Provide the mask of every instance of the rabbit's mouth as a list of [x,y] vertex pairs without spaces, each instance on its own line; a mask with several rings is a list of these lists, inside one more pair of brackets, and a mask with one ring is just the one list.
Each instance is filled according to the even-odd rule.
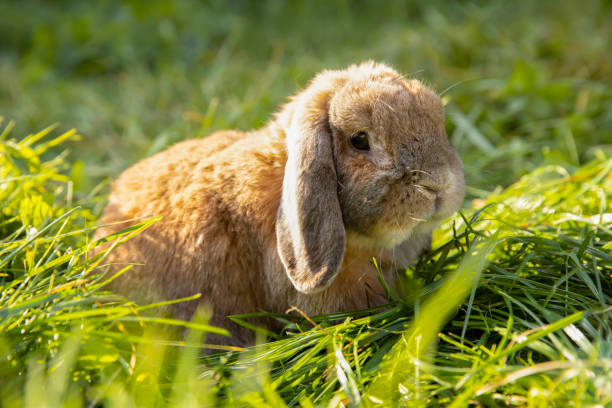
[[394,183],[388,183],[388,179],[381,181],[377,188],[369,188],[359,193],[360,199],[356,199],[353,194],[342,194],[353,190],[359,183],[354,183],[353,188],[341,189],[341,203],[348,240],[356,247],[374,249],[391,249],[410,239],[415,234],[430,233],[441,222],[453,214],[459,207],[463,199],[465,189],[462,171],[445,166],[421,171],[412,170],[408,172],[408,177],[404,176],[397,178]]
[[447,218],[456,212],[459,208],[465,194],[465,183],[462,171],[456,171],[449,167],[442,171],[438,171],[439,175],[437,179],[429,178],[424,178],[412,183],[412,186],[423,202],[423,208],[429,207],[429,213],[426,221],[439,222]]
[[385,215],[372,224],[366,233],[351,230],[347,228],[347,238],[356,246],[364,248],[379,248],[390,249],[396,247],[409,239],[415,234],[430,233],[444,220],[456,212],[463,197],[463,188],[461,184],[454,187],[421,184],[417,185],[410,186],[413,190],[406,201],[398,200],[403,204],[392,204],[384,211]]

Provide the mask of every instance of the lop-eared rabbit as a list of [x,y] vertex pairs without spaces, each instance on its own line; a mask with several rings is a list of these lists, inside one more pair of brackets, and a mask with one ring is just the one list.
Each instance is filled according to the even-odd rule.
[[[308,315],[361,309],[387,302],[371,258],[376,258],[387,281],[393,283],[395,269],[408,266],[430,246],[432,229],[459,208],[465,191],[462,162],[446,136],[443,105],[437,95],[416,79],[407,79],[383,64],[369,62],[339,70],[326,70],[317,75],[304,90],[293,96],[264,128],[247,132],[228,130],[204,138],[185,141],[132,166],[115,181],[101,223],[105,224],[160,215],[162,219],[109,254],[110,273],[130,263],[141,263],[112,282],[111,289],[139,301],[157,301],[174,299],[202,293],[198,300],[174,304],[172,314],[179,319],[190,319],[201,301],[213,309],[212,324],[227,328],[233,337],[214,337],[208,340],[237,346],[252,343],[252,332],[227,320],[226,315],[261,311],[283,312],[294,306]],[[97,233],[97,239],[130,225],[125,223],[102,227]]]

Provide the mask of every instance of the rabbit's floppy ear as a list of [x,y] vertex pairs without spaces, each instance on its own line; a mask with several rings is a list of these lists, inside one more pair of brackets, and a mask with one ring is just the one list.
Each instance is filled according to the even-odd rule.
[[288,129],[286,133],[287,159],[283,182],[281,199],[276,222],[277,249],[289,278],[296,289],[304,293],[314,293],[325,289],[337,275],[343,259],[345,248],[345,231],[337,192],[338,184],[334,160],[332,135],[329,127],[327,107],[331,92],[338,83],[330,78],[332,72],[327,72],[328,78],[320,76],[286,108]]

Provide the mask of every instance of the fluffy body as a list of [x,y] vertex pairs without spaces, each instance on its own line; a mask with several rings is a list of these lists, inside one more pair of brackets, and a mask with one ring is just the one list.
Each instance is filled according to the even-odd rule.
[[[445,135],[443,106],[436,95],[418,81],[405,79],[383,64],[366,63],[339,71],[325,71],[317,76],[305,90],[294,96],[264,128],[250,132],[222,131],[205,138],[182,142],[129,168],[113,184],[110,200],[101,220],[101,224],[160,215],[164,218],[110,253],[111,271],[130,263],[141,263],[112,283],[112,289],[140,301],[173,299],[201,293],[201,300],[173,305],[174,317],[189,319],[201,301],[213,308],[212,323],[230,329],[233,337],[209,339],[220,343],[242,345],[252,342],[252,333],[232,323],[225,315],[260,311],[284,312],[293,305],[309,315],[358,309],[386,303],[372,260],[375,256],[390,283],[394,282],[394,269],[409,266],[430,244],[431,232],[438,222],[456,211],[465,195],[461,161]],[[353,148],[349,137],[358,132],[367,132],[371,150],[364,152]],[[97,238],[125,228],[129,223],[101,227]]]

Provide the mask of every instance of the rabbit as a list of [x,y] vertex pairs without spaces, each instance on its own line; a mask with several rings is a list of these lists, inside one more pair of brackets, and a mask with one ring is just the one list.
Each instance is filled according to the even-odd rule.
[[355,310],[388,303],[372,258],[376,258],[385,280],[393,284],[396,269],[408,267],[430,247],[433,228],[457,211],[464,198],[465,186],[462,161],[446,136],[443,104],[436,94],[416,79],[407,79],[385,64],[370,61],[340,70],[325,70],[318,74],[305,89],[293,96],[263,128],[247,132],[223,130],[204,138],[181,142],[130,167],[115,181],[97,233],[98,239],[128,226],[117,221],[162,215],[162,219],[108,254],[111,273],[131,262],[139,264],[113,281],[110,289],[142,301],[175,299],[201,293],[200,299],[173,304],[173,317],[189,320],[201,302],[212,308],[211,324],[226,328],[232,337],[212,336],[218,344],[243,346],[253,343],[253,332],[230,321],[227,315],[261,311],[284,312],[293,307],[308,315]]

